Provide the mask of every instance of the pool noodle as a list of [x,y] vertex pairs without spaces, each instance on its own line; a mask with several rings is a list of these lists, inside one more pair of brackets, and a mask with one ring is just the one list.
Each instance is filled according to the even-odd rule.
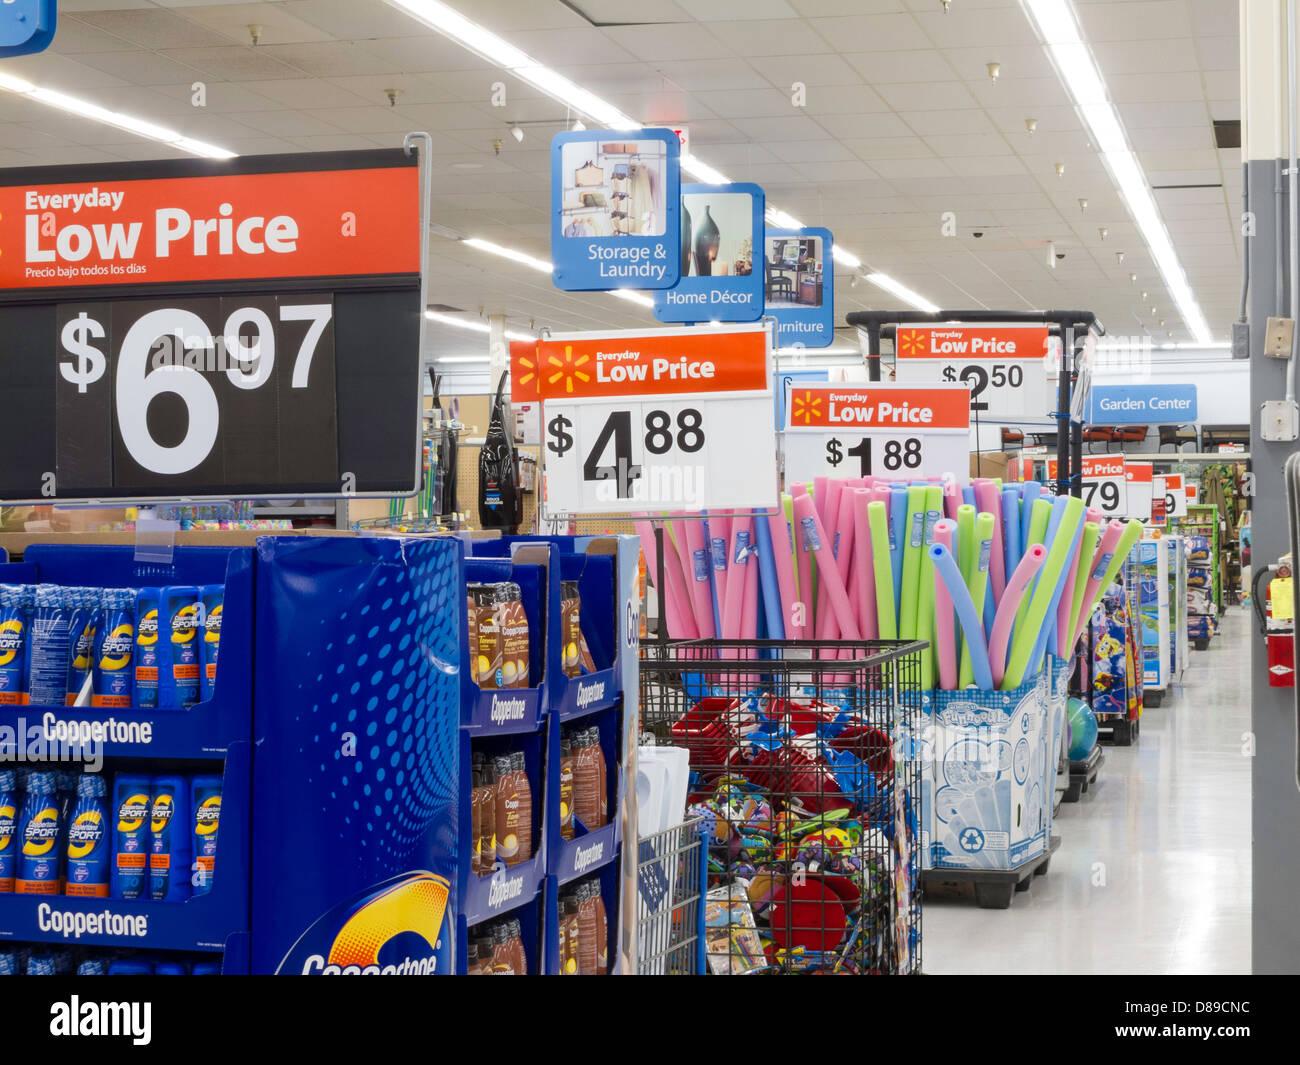
[[[664,622],[671,638],[694,639],[699,637],[698,628],[687,604],[689,596],[680,568],[680,563],[676,554],[665,545],[664,558]],[[647,573],[651,574],[651,580],[658,584],[657,575],[653,573],[657,566],[657,554],[652,523],[645,519],[637,519],[634,524],[642,542],[642,549],[647,561]]]
[[1049,604],[1058,585],[1062,569],[1070,554],[1078,527],[1082,520],[1084,507],[1081,500],[1072,496],[1064,496],[1065,503],[1057,532],[1048,550],[1048,557],[1038,577],[1024,621],[1013,635],[1007,670],[1002,683],[1002,690],[1011,690],[1023,683],[1033,650],[1041,628],[1045,623]]
[[1113,581],[1124,561],[1142,535],[1143,524],[1134,518],[1124,523],[1117,521],[1113,524],[1122,527],[1118,541],[1113,550],[1111,559],[1090,603],[1085,605],[1089,614],[1100,600],[1105,590]]
[[957,516],[957,509],[961,504],[961,496],[956,480],[948,476],[943,483],[943,499],[946,518],[955,521]]
[[747,571],[739,571],[736,567],[747,564],[749,544],[752,536],[752,519],[746,515],[739,515],[733,518],[728,562],[730,572],[723,612],[723,627],[720,637],[725,640],[740,639],[742,617],[744,610],[745,580]]
[[[993,544],[990,562],[989,578],[992,591],[992,601],[1000,600],[1005,587],[1006,576],[1002,510],[1000,504],[1000,494],[996,485],[989,481],[982,481],[976,485],[977,508],[979,512],[993,514]],[[986,623],[991,626],[991,618],[986,618]]]
[[757,516],[753,522],[758,553],[757,555],[760,592],[768,639],[785,639],[783,611],[770,524],[766,516]]
[[[1020,502],[1020,493],[1014,488],[1004,488],[1001,497],[1004,537],[1004,548],[1006,557],[1005,570],[1008,580],[1019,564],[1021,553],[1021,525],[1019,508]],[[998,606],[1002,601],[999,597]]]
[[921,556],[924,550],[925,512],[925,488],[913,486],[908,488],[905,533],[903,548],[903,567],[899,630],[901,639],[912,640],[917,639],[917,606],[921,568]]
[[876,591],[879,638],[887,640],[897,640],[897,618],[891,560],[888,545],[888,521],[885,503],[871,500],[868,504],[868,513],[873,569]]
[[[932,562],[923,551],[919,578],[916,637],[930,645],[920,652],[921,685],[924,690],[934,686],[934,666],[933,651],[935,614],[934,609],[934,583]],[[942,487],[936,484],[925,488],[925,505],[926,511],[923,546],[927,547],[933,543],[935,526],[943,517]]]
[[[993,518],[991,514],[983,513],[976,518],[970,545],[970,560],[965,567],[967,585],[973,604],[983,604],[987,602],[988,581],[992,550],[992,536]],[[959,686],[965,688],[973,679],[973,663],[967,646],[963,645],[959,674]],[[981,636],[985,634],[981,610]]]
[[1064,589],[1070,574],[1074,572],[1077,553],[1083,531],[1084,521],[1078,523],[1071,545],[1070,551],[1050,600],[1045,624],[1038,634],[1030,659],[1028,671],[1029,675],[1035,675],[1041,666],[1049,643],[1055,646],[1058,608],[1064,597]]
[[963,575],[963,579],[969,583],[974,556],[973,545],[976,511],[975,505],[963,503],[958,509],[957,526],[957,550],[954,556]]
[[942,579],[952,599],[963,634],[965,647],[969,647],[974,679],[977,686],[986,690],[992,690],[992,681],[989,659],[981,621],[950,551],[941,544],[932,544],[928,551],[938,577]]
[[1068,637],[1063,650],[1063,657],[1071,654],[1079,635],[1077,621],[1084,599],[1087,581],[1091,573],[1095,552],[1104,531],[1106,523],[1103,519],[1101,523],[1086,523],[1077,561],[1077,573],[1069,615]]
[[[1034,543],[1041,543],[1050,550],[1050,544],[1046,543],[1045,534],[1052,508],[1050,503],[1046,498],[1040,497],[1033,502],[1030,527],[1022,546],[1022,550]],[[1019,626],[1023,623],[1028,608],[1031,593],[1024,598],[1016,620],[1017,627],[1016,636],[1019,632]],[[1039,578],[1035,577],[1034,588]]]
[[766,516],[765,520],[769,528],[768,538],[774,557],[774,566],[781,607],[782,626],[781,631],[784,639],[803,639],[803,627],[794,623],[794,605],[796,601],[796,585],[790,541],[789,528],[781,511]]
[[988,647],[993,680],[994,684],[1000,686],[1005,674],[1008,647],[1016,614],[1028,587],[1046,559],[1046,549],[1041,545],[1032,545],[1022,557],[1008,581],[1006,590],[998,608]]
[[684,529],[680,524],[675,525],[671,517],[666,515],[664,521],[665,539],[665,556],[670,549],[677,555],[686,593],[683,604],[690,613],[698,632],[703,635],[706,630],[705,624],[698,611],[693,574],[694,567]]
[[715,599],[716,626],[720,629],[720,620],[721,604],[725,602],[726,584],[729,571],[731,511],[722,511],[709,517],[709,540],[713,569]]
[[874,573],[874,554],[872,550],[868,508],[870,501],[871,491],[859,488],[852,493],[855,529],[854,550],[854,576],[857,589],[857,606],[861,632],[864,639],[873,640],[879,638],[879,622]]
[[969,484],[962,487],[961,492],[963,505],[969,505],[973,507],[977,504],[973,485]]
[[[857,591],[857,582],[851,578],[855,549],[855,526],[853,501],[854,489],[848,487],[845,481],[845,488],[839,493],[837,501],[836,531],[834,537],[836,567],[848,593],[851,610],[861,632],[861,623]],[[840,652],[839,657],[851,660],[858,657],[857,652],[846,648]]]
[[1021,487],[1022,496],[1021,519],[1021,540],[1022,550],[1030,544],[1029,532],[1035,502],[1041,494],[1041,484],[1035,481],[1026,481]]
[[685,537],[692,566],[685,574],[692,595],[697,626],[703,639],[713,638],[716,634],[713,611],[714,607],[712,586],[710,579],[713,563],[711,543],[706,542],[702,522],[697,518],[683,519]]
[[[952,691],[956,686],[958,674],[956,649],[955,616],[951,597],[944,582],[935,575],[934,581],[936,656],[938,668],[939,688]],[[935,542],[951,550],[955,527],[949,519],[935,524]]]
[[[1118,521],[1111,521],[1102,533],[1096,553],[1089,567],[1089,578],[1085,587],[1082,605],[1076,617],[1074,634],[1076,641],[1082,634],[1086,620],[1092,612],[1104,591],[1107,581],[1105,574],[1119,570],[1114,558],[1119,557],[1117,550],[1128,527]],[[1139,536],[1142,529],[1140,523],[1129,522],[1129,526],[1137,524]]]
[[809,533],[811,551],[818,560],[820,573],[843,638],[855,640],[860,639],[857,625],[850,610],[847,594],[832,556],[824,528],[817,516],[811,500],[801,496],[795,503],[795,514],[801,529]]
[[1052,652],[1063,659],[1068,656],[1073,645],[1073,624],[1078,604],[1082,599],[1086,581],[1082,571],[1091,561],[1100,525],[1091,518],[1092,508],[1085,512],[1085,521],[1082,526],[1079,545],[1075,555],[1074,564],[1069,573],[1057,609],[1057,617]]
[[816,620],[814,609],[815,597],[813,586],[813,567],[811,554],[807,549],[800,526],[795,517],[794,501],[808,494],[804,484],[797,482],[791,486],[790,522],[792,545],[794,553],[798,598],[805,636],[810,637],[815,636]]
[[891,486],[888,514],[889,518],[890,537],[888,548],[890,552],[893,589],[893,600],[897,609],[902,603],[902,577],[904,554],[904,547],[907,537],[907,514],[908,498],[906,486]]
[[810,489],[816,513],[825,525],[825,510],[828,499],[827,485],[830,479],[828,476],[815,476]]

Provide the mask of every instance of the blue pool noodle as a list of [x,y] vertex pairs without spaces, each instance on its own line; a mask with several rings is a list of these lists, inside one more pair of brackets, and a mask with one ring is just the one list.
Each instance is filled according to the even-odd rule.
[[965,582],[952,555],[942,543],[936,543],[929,547],[930,558],[949,592],[963,633],[965,647],[969,653],[976,686],[985,690],[992,690],[993,685],[987,645],[981,620],[976,610]]
[[714,624],[716,633],[721,633],[721,614],[715,573],[713,563],[713,542],[708,521],[706,517],[703,522],[703,529],[707,553],[708,565],[709,586]]
[[765,517],[759,515],[754,521],[759,569],[759,582],[763,603],[769,639],[784,639],[785,635],[770,528]]
[[904,547],[905,539],[911,533],[907,528],[907,488],[902,486],[892,486],[890,490],[889,514],[893,545],[891,552],[891,561],[894,590],[894,601],[897,608],[901,603],[901,590]]
[[[1047,622],[1040,632],[1031,655],[1026,676],[1035,675],[1040,667],[1049,639],[1055,652],[1056,644],[1056,614],[1066,581],[1067,574],[1071,566],[1063,567],[1052,597],[1048,611]],[[1073,540],[1073,552],[1077,554],[1083,531],[1084,522],[1080,521]],[[1058,497],[1063,500],[1069,497]]]
[[1002,491],[1003,532],[1006,573],[1008,581],[1020,562],[1022,553],[1021,542],[1021,520],[1019,511],[1020,495],[1018,488],[1013,486],[1005,486]]

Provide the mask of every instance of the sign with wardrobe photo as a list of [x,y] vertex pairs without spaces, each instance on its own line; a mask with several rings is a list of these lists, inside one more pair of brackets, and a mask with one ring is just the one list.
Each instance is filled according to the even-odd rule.
[[709,184],[689,183],[681,185],[681,277],[676,287],[655,292],[655,318],[664,323],[745,322],[758,321],[763,312],[763,272],[755,267],[755,249],[763,244],[765,197],[762,187],[751,183]]
[[834,275],[832,255],[833,237],[830,230],[818,227],[807,227],[800,229],[766,229],[763,240],[762,261],[765,313],[777,320],[777,347],[827,347],[834,341]]
[[552,140],[551,240],[554,284],[563,291],[591,291],[622,289],[656,290],[674,288],[682,274],[679,213],[681,208],[680,141],[673,129],[642,129],[634,131],[584,130],[559,133]]

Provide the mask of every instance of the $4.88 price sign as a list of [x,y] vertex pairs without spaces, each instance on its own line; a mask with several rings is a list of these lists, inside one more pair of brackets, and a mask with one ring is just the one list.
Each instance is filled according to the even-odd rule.
[[330,293],[170,300],[132,300],[63,304],[57,308],[58,374],[56,382],[57,472],[60,494],[130,488],[149,495],[179,488],[199,495],[205,487],[278,484],[317,485],[327,491],[339,491],[333,301]]
[[540,341],[535,347],[512,345],[512,397],[517,401],[535,387],[543,403],[543,465],[545,514],[623,513],[655,509],[695,511],[711,508],[773,507],[777,502],[776,435],[773,426],[769,334],[760,324],[723,330],[664,329],[647,334],[577,334]]
[[818,476],[849,478],[876,476],[897,479],[938,476],[944,473],[963,474],[969,463],[969,393],[963,386],[943,385],[924,388],[885,384],[870,385],[796,385],[792,386],[786,404],[785,450],[786,482],[809,481]]
[[961,384],[969,389],[971,414],[986,419],[1042,418],[1049,413],[1047,378],[1048,330],[1046,326],[898,326],[896,334],[896,380],[910,384],[937,383]]

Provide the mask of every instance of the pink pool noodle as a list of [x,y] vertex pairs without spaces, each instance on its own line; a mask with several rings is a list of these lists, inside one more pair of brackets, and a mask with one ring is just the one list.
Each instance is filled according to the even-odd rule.
[[[684,518],[678,527],[684,527],[690,562],[689,568],[684,565],[684,576],[691,594],[696,623],[702,637],[707,639],[715,636],[713,617],[713,598],[709,577],[712,566],[712,545],[706,542],[702,521],[698,518]],[[702,579],[697,579],[697,560],[702,558]]]
[[702,634],[706,631],[704,624],[697,611],[692,577],[693,573],[693,562],[681,518],[675,522],[666,520],[664,524],[665,530],[665,556],[673,552],[677,557],[685,594],[682,603],[684,610],[690,614],[698,632]]
[[[954,612],[951,596],[944,582],[935,570],[934,598],[936,615],[936,658],[938,666],[940,687],[945,690],[956,690],[958,675]],[[934,526],[934,542],[942,544],[952,551],[954,526],[950,520],[940,520]]]
[[804,495],[794,501],[794,511],[797,522],[802,526],[806,522],[810,525],[814,539],[813,552],[817,558],[819,574],[823,575],[824,587],[837,620],[842,638],[856,640],[861,638],[858,627],[850,609],[847,594],[831,553],[825,530],[817,516],[811,501]]
[[[730,640],[740,639],[744,603],[745,589],[748,570],[741,572],[733,570],[727,584],[727,593],[722,613],[722,628],[721,639]],[[748,540],[752,545],[752,520],[748,515],[739,515],[733,518],[729,548],[729,568],[737,566],[737,553],[741,548],[742,539]],[[746,579],[733,579],[739,576]]]
[[1006,580],[1000,492],[991,480],[982,480],[974,484],[977,503],[977,512],[994,514],[993,540],[989,578],[994,603],[999,602],[1004,592]]
[[1069,654],[1071,649],[1073,593],[1083,560],[1075,558],[1068,564],[1057,610],[1055,631],[1051,644],[1054,654],[1063,658]]
[[[689,597],[681,571],[678,557],[669,544],[665,544],[664,561],[664,598],[665,622],[671,637],[685,639],[695,639],[699,637],[699,632],[687,603]],[[649,520],[636,520],[635,527],[641,539],[647,572],[657,583],[657,556],[653,526]]]
[[813,478],[813,487],[812,491],[814,506],[817,513],[824,525],[826,521],[825,512],[828,495],[828,485],[830,478],[826,476],[818,476]]
[[1004,595],[998,606],[990,635],[989,656],[994,689],[998,688],[1005,674],[1008,648],[1017,612],[1025,596],[1026,589],[1041,568],[1047,556],[1047,549],[1041,544],[1035,544],[1028,547],[1007,583]]
[[872,490],[858,489],[852,495],[853,500],[855,532],[854,547],[854,583],[858,593],[856,603],[860,629],[864,639],[873,640],[879,637],[878,613],[867,507],[872,497]]
[[[1106,567],[1124,530],[1124,524],[1116,520],[1106,525],[1093,558],[1089,565],[1089,578],[1085,588],[1082,604],[1071,635],[1075,641],[1082,632]],[[1067,655],[1072,650],[1072,645],[1064,650]]]
[[[850,580],[851,567],[854,550],[855,529],[853,505],[853,489],[847,488],[842,484],[839,493],[832,492],[832,497],[837,499],[836,531],[832,542],[837,542],[836,565],[841,580],[849,594],[849,604],[853,619],[860,617],[856,597],[856,584]],[[856,652],[850,649],[844,649],[839,653],[839,658],[852,660],[858,657]]]
[[[740,624],[740,635],[742,639],[753,640],[757,635],[757,623],[760,610],[759,573],[758,556],[754,549],[753,519],[747,519],[751,530],[751,549],[743,570],[743,597]],[[743,653],[746,658],[757,658],[757,649],[749,648]],[[751,686],[757,679],[755,675],[746,675],[744,683]]]
[[956,521],[958,508],[963,502],[959,488],[955,479],[942,482],[944,509],[945,517]]
[[776,512],[767,516],[772,542],[786,638],[791,639],[805,639],[804,626],[794,624],[795,585],[794,566],[788,525],[780,508]]

